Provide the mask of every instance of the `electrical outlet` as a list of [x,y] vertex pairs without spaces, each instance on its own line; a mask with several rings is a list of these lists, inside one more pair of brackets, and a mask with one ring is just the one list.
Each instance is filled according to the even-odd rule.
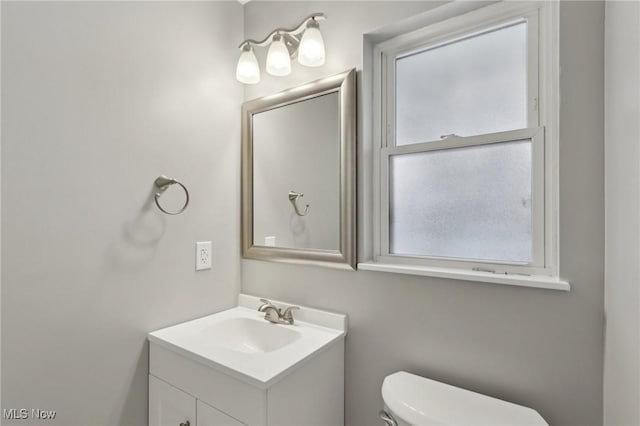
[[205,242],[196,242],[196,271],[200,270],[211,269],[212,265],[212,244],[210,240]]

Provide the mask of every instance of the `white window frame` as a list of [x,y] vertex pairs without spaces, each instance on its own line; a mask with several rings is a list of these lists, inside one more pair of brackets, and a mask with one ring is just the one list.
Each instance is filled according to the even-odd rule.
[[[558,278],[558,166],[558,88],[559,84],[558,47],[559,5],[554,2],[501,2],[460,15],[393,38],[375,45],[373,52],[373,158],[373,261],[359,264],[360,269],[457,278],[462,279],[568,290],[570,284]],[[483,145],[525,139],[531,139],[532,149],[532,214],[533,262],[529,264],[461,259],[392,255],[389,251],[389,210],[388,165],[390,155]],[[448,41],[486,32],[492,28],[504,26],[525,19],[528,23],[528,127],[524,129],[470,137],[451,137],[443,140],[407,145],[395,146],[394,118],[395,59]]]

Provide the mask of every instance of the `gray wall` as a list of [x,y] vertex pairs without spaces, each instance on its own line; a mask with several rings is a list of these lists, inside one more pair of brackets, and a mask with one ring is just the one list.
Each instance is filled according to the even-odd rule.
[[[536,408],[551,425],[596,425],[602,422],[604,203],[603,118],[603,62],[604,6],[602,2],[569,2],[561,4],[561,16],[560,243],[560,274],[573,285],[570,293],[441,279],[368,272],[350,272],[246,260],[242,261],[242,291],[349,314],[350,328],[346,343],[346,423],[353,426],[379,424],[376,415],[381,406],[380,386],[384,376],[400,369]],[[245,36],[261,37],[274,27],[292,25],[309,13],[323,10],[329,18],[322,26],[327,48],[328,63],[318,70],[295,66],[290,77],[281,79],[266,76],[261,84],[244,88],[247,100],[353,67],[362,68],[363,34],[432,7],[434,3],[406,2],[253,2],[245,6]],[[372,208],[360,198],[360,209]]]
[[604,424],[610,426],[640,424],[640,312],[640,80],[640,2],[606,2],[606,127],[606,242],[605,311],[606,319],[604,385]]
[[[243,88],[234,80],[238,41],[243,37],[242,7],[235,2],[43,2],[2,2],[2,285],[2,407],[57,409],[56,425],[145,425],[147,413],[148,331],[233,306],[239,289],[239,111]],[[183,215],[171,217],[162,214],[149,202],[154,178],[163,173],[183,180],[192,193],[191,205]],[[194,272],[196,240],[213,240],[213,271]]]

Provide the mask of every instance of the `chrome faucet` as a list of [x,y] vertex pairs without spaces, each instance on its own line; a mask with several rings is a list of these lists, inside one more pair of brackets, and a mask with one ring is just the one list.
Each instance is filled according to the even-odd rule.
[[263,303],[258,309],[259,312],[265,312],[265,319],[270,322],[278,324],[287,324],[291,325],[294,324],[294,319],[292,314],[292,310],[300,308],[296,306],[292,306],[288,307],[283,311],[275,306],[269,301],[265,299],[259,299]]
[[258,309],[259,312],[265,312],[265,319],[273,323],[279,323],[281,316],[281,312],[279,308],[278,308],[269,301],[265,299],[259,299],[263,303]]
[[294,319],[292,314],[292,310],[301,309],[297,306],[291,306],[289,307],[288,307],[282,312],[281,317],[282,320],[289,324],[293,324],[294,323]]

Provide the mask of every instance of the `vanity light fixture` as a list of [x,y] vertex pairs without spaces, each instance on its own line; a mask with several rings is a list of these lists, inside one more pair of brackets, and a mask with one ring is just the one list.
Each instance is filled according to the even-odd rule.
[[276,76],[285,76],[290,74],[291,70],[291,60],[289,52],[281,34],[274,34],[271,44],[268,50],[266,61],[266,69],[269,74]]
[[260,80],[260,70],[256,56],[251,45],[247,44],[242,47],[242,52],[238,61],[236,72],[236,77],[238,81],[247,84],[257,84]]
[[325,49],[323,39],[319,29],[319,24],[315,19],[311,19],[307,23],[306,29],[300,42],[298,56],[298,62],[302,65],[310,67],[317,67],[323,65],[325,61]]
[[279,28],[272,31],[265,39],[258,41],[247,39],[240,44],[241,53],[236,70],[236,79],[245,84],[257,84],[260,80],[260,68],[254,52],[254,47],[263,47],[269,45],[266,61],[266,71],[270,74],[276,76],[285,76],[291,73],[291,59],[296,57],[301,65],[312,67],[322,66],[325,62],[325,50],[324,43],[318,22],[326,19],[324,14],[316,13],[307,17],[296,27],[292,29]]

